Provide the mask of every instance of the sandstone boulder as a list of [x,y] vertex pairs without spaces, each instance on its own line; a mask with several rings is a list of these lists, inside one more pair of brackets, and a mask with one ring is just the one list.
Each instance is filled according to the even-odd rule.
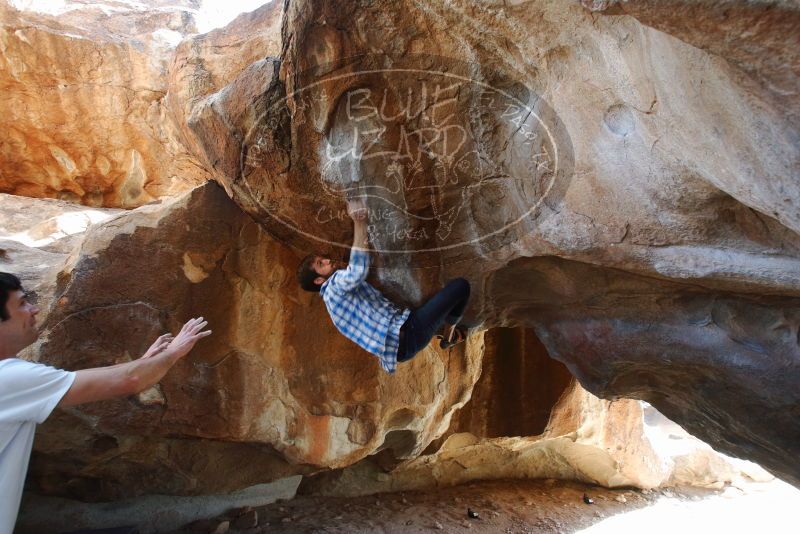
[[0,5],[0,124],[4,134],[0,146],[0,192],[35,197],[58,198],[92,206],[133,208],[165,195],[176,194],[208,179],[208,174],[177,139],[177,131],[167,113],[165,104],[167,64],[178,40],[195,29],[188,11],[175,6],[151,11],[115,6],[105,12],[91,6],[74,6],[57,15],[16,10],[3,1]]
[[[627,2],[597,15],[576,2],[415,4],[299,1],[286,5],[281,57],[251,63],[226,87],[195,105],[187,121],[201,154],[234,200],[274,235],[300,249],[345,247],[348,221],[336,209],[347,194],[364,197],[374,218],[373,242],[385,266],[381,280],[415,303],[443,280],[458,275],[469,277],[476,289],[470,320],[489,326],[533,327],[551,356],[563,361],[589,391],[606,398],[625,396],[646,400],[718,449],[755,460],[795,483],[798,479],[800,347],[797,342],[800,304],[800,147],[795,114],[797,11],[783,2],[732,9],[701,2],[673,2],[675,13],[652,2]],[[739,18],[708,34],[703,28],[727,17]],[[741,31],[741,39],[725,39],[725,27]],[[686,25],[681,22],[694,13],[702,16]],[[770,34],[771,19],[783,38]]]
[[[416,456],[448,428],[453,411],[465,403],[480,372],[482,335],[475,335],[467,345],[447,351],[427,349],[391,376],[379,368],[378,361],[335,332],[320,297],[300,291],[293,274],[299,258],[290,250],[273,240],[235,205],[216,184],[209,184],[171,200],[120,213],[90,228],[69,253],[49,252],[50,270],[35,273],[46,279],[37,285],[45,311],[43,336],[28,354],[44,362],[70,370],[119,363],[138,357],[161,332],[175,330],[190,316],[204,315],[215,332],[157,386],[135,397],[60,411],[42,426],[30,472],[33,485],[39,492],[89,500],[112,499],[150,493],[195,494],[227,491],[317,469],[346,466],[383,449],[397,459]],[[2,270],[34,274],[23,266],[28,247],[13,240],[14,247],[3,246]],[[42,251],[29,253],[41,262]]]
[[182,142],[187,146],[192,146],[195,153],[203,153],[194,145],[194,140],[188,130],[188,117],[199,102],[227,86],[248,66],[266,57],[279,55],[281,49],[280,30],[283,8],[282,2],[268,2],[263,6],[250,13],[242,14],[225,27],[216,29],[207,33],[189,36],[178,45],[170,62],[167,76],[168,90],[165,98],[171,118],[179,129]]
[[[467,401],[481,365],[479,336],[461,355],[427,353],[391,380],[335,334],[319,304],[298,293],[290,280],[298,255],[314,249],[345,254],[351,225],[341,209],[343,196],[361,195],[370,209],[379,285],[400,302],[417,305],[447,278],[465,275],[475,288],[468,319],[487,328],[516,327],[527,333],[509,335],[526,359],[545,354],[562,361],[588,391],[604,398],[641,398],[720,450],[757,461],[796,484],[800,434],[800,136],[797,129],[798,11],[788,2],[582,2],[500,2],[401,3],[300,0],[262,8],[221,30],[187,39],[173,51],[156,26],[186,36],[191,24],[168,9],[136,26],[124,15],[97,24],[79,12],[57,19],[0,6],[4,141],[0,146],[0,190],[24,195],[58,197],[94,206],[143,207],[103,222],[83,236],[66,229],[95,219],[77,209],[72,222],[48,215],[31,226],[9,224],[0,260],[34,284],[47,308],[47,335],[30,355],[71,368],[122,361],[144,351],[144,340],[198,312],[209,316],[217,334],[161,386],[136,399],[71,411],[56,418],[32,465],[33,483],[40,491],[100,499],[138,492],[203,493],[316,469],[350,465],[373,453],[395,459],[417,456],[446,431],[456,408]],[[521,436],[537,434],[560,386],[538,396],[520,387],[511,400],[485,395],[478,387],[475,405],[457,416],[446,454],[497,437],[516,450],[512,427],[487,417],[493,404],[518,410]],[[592,475],[564,462],[587,479],[651,481],[617,466]],[[627,427],[609,425],[585,443],[600,451]],[[213,176],[236,204],[212,186],[173,196]],[[510,372],[490,363],[487,378]],[[602,456],[609,467],[620,459],[612,452]],[[577,415],[559,428],[579,428]]]
[[[576,383],[571,383],[552,410],[552,417],[546,429],[539,435],[508,435],[490,438],[466,432],[450,434],[438,450],[403,463],[387,473],[378,461],[365,461],[334,473],[305,478],[299,490],[305,494],[351,496],[393,491],[404,491],[466,483],[470,481],[530,478],[549,478],[573,480],[610,487],[637,487],[645,489],[673,486],[690,486],[719,488],[741,477],[750,477],[751,468],[739,465],[733,460],[715,452],[707,445],[687,434],[650,407],[631,399],[612,401],[602,400],[585,391]],[[664,426],[658,428],[652,422],[659,418]],[[498,411],[494,415],[500,419],[506,414]],[[678,428],[667,433],[669,426]]]

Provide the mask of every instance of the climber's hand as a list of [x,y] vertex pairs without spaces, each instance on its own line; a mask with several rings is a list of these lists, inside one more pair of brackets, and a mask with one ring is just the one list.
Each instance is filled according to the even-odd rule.
[[350,217],[354,221],[358,222],[367,220],[368,212],[365,201],[363,199],[353,198],[349,198],[347,201],[347,212]]

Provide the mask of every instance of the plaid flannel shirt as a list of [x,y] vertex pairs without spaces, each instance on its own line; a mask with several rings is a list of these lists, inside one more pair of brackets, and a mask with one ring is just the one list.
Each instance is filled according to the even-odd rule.
[[366,282],[370,260],[368,251],[352,248],[348,267],[337,271],[321,286],[320,291],[329,313],[334,324],[343,335],[367,351],[377,356],[383,369],[390,373],[394,373],[397,363],[397,356],[399,341],[399,330],[410,314],[410,310],[398,307],[385,298],[378,290]]

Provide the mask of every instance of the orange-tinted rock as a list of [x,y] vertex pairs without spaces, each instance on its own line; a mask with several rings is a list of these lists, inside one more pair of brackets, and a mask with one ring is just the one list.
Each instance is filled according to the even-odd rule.
[[[800,306],[800,147],[794,118],[797,52],[795,10],[786,6],[732,9],[729,16],[741,18],[709,33],[703,29],[728,15],[721,6],[692,2],[669,3],[687,7],[669,15],[650,1],[623,7],[647,23],[677,34],[680,39],[626,17],[596,15],[576,3],[497,4],[433,4],[422,10],[414,3],[374,2],[364,6],[327,1],[289,2],[283,20],[281,57],[253,62],[225,87],[194,106],[188,120],[196,148],[234,200],[272,234],[299,249],[345,249],[350,223],[341,213],[342,199],[349,194],[364,196],[373,217],[373,244],[387,269],[381,280],[415,303],[448,277],[467,276],[475,289],[470,321],[533,328],[550,354],[565,363],[587,389],[602,397],[631,396],[651,401],[659,410],[724,451],[754,459],[790,480],[798,478],[800,348],[795,340]],[[422,86],[434,91],[433,75],[458,79],[440,101],[423,100]],[[766,26],[747,36],[745,26],[778,19],[786,40],[771,34]],[[514,114],[498,104],[497,95],[521,102]],[[702,17],[686,25],[672,18],[696,13]],[[726,28],[742,32],[741,40],[727,41]],[[447,138],[449,126],[466,135]],[[764,58],[774,46],[776,61]]]
[[269,2],[251,13],[242,14],[225,27],[187,38],[178,45],[170,62],[168,75],[169,91],[166,98],[174,121],[183,132],[182,141],[190,146],[193,141],[186,131],[188,117],[199,101],[221,89],[230,83],[251,64],[268,56],[278,56],[281,50],[280,31],[282,2]]
[[[4,133],[0,149],[0,192],[26,196],[58,198],[92,206],[134,208],[162,196],[176,194],[206,180],[209,175],[176,139],[176,130],[167,116],[164,100],[167,89],[165,72],[175,44],[163,41],[164,31],[172,40],[191,30],[186,11],[164,11],[144,16],[137,12],[103,18],[93,11],[71,11],[68,16],[59,17],[16,11],[2,3],[0,10],[0,126]],[[132,34],[137,28],[142,34]]]
[[[385,448],[396,457],[414,457],[447,429],[452,412],[466,401],[480,371],[482,336],[477,333],[468,344],[448,351],[427,349],[390,376],[381,369],[377,360],[337,333],[319,296],[303,292],[294,279],[297,255],[271,238],[212,183],[176,198],[117,215],[91,228],[71,253],[52,253],[50,278],[39,282],[45,314],[43,338],[28,352],[43,362],[73,370],[122,362],[138,357],[159,333],[176,330],[188,317],[204,315],[214,332],[154,388],[135,397],[60,411],[43,425],[31,469],[32,482],[39,491],[95,500],[150,493],[196,494],[226,491],[319,468],[346,466]],[[3,269],[24,272],[24,246],[4,248]]]
[[[63,328],[85,333],[90,317],[117,333],[132,321],[149,334],[209,308],[219,335],[198,353],[200,384],[187,366],[128,411],[124,403],[88,409],[114,435],[132,428],[158,436],[134,453],[139,438],[127,437],[134,469],[93,455],[83,474],[70,467],[64,474],[88,495],[92,479],[112,481],[96,493],[107,495],[153,471],[151,489],[219,488],[216,474],[179,481],[171,470],[178,453],[151,453],[176,430],[194,457],[207,454],[198,439],[224,440],[226,459],[245,457],[237,440],[269,444],[279,457],[265,472],[297,472],[283,460],[341,467],[380,449],[411,457],[448,426],[449,416],[468,396],[478,357],[469,352],[467,368],[436,367],[438,355],[427,355],[450,389],[434,400],[411,395],[432,370],[411,371],[414,389],[399,389],[358,367],[352,349],[331,330],[323,334],[303,326],[325,324],[325,313],[288,289],[296,254],[319,248],[343,253],[349,244],[351,223],[341,209],[346,193],[368,196],[379,283],[400,302],[417,305],[446,279],[463,274],[473,282],[471,322],[533,330],[548,354],[560,360],[594,395],[640,397],[724,451],[757,460],[788,479],[797,481],[800,390],[800,236],[798,173],[796,10],[785,4],[677,2],[625,2],[599,16],[574,3],[417,3],[378,1],[363,6],[324,0],[289,1],[277,42],[278,7],[268,6],[222,30],[186,41],[176,52],[165,81],[167,55],[157,55],[158,68],[122,35],[118,19],[107,36],[94,25],[76,41],[66,25],[5,10],[3,118],[10,117],[0,162],[4,190],[112,206],[135,206],[212,175],[261,228],[207,190],[167,206],[150,206],[92,232],[51,293],[53,278],[40,283]],[[415,115],[402,109],[430,72],[467,77],[467,81]],[[120,345],[71,352],[52,337],[42,354],[72,365],[103,361]],[[50,276],[54,258],[16,243],[4,250],[30,275]],[[33,463],[39,481],[64,468],[53,453]],[[431,139],[425,119],[471,134],[450,145],[439,128]],[[141,279],[143,261],[167,279],[139,289],[124,285]],[[525,101],[510,116],[480,89],[489,86],[496,95]],[[125,112],[126,120],[84,120],[100,109]],[[470,423],[488,433],[506,433],[479,415]],[[476,410],[488,409],[494,398],[478,391]],[[388,94],[388,107],[358,99],[366,91],[377,100]],[[77,432],[69,449],[86,453],[84,438]],[[525,430],[540,428],[542,415],[526,419]],[[66,106],[45,109],[39,94]],[[466,452],[449,455],[455,473]],[[375,159],[362,157],[364,145],[378,149]],[[628,423],[640,416],[626,412],[615,414]],[[551,394],[525,402],[550,404]],[[114,444],[102,438],[96,448],[102,452]],[[306,355],[336,354],[333,361]],[[518,442],[507,441],[510,459]]]
[[[356,495],[454,485],[470,481],[522,478],[560,478],[611,487],[633,486],[643,488],[676,485],[708,487],[721,487],[752,468],[737,465],[667,420],[652,408],[632,399],[602,400],[592,395],[573,382],[565,390],[552,411],[551,419],[543,433],[534,436],[485,438],[467,432],[451,434],[435,452],[402,463],[389,472],[377,460],[365,461],[343,470],[306,477],[299,490],[302,494],[336,495]],[[546,384],[529,384],[533,387],[547,388]],[[506,414],[494,413],[495,417],[501,418]]]

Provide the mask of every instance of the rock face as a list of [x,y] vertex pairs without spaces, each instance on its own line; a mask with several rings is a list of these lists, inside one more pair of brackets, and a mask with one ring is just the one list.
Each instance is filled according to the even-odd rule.
[[[634,17],[644,24],[675,36],[685,42],[723,58],[742,71],[764,90],[760,94],[787,114],[787,123],[795,125],[800,114],[800,102],[794,97],[799,92],[800,58],[796,49],[800,16],[796,7],[787,2],[720,2],[714,5],[699,1],[672,0],[666,1],[639,0],[635,2],[620,2],[615,5],[596,6],[595,10],[609,14],[626,14]],[[592,4],[591,0],[583,4]]]
[[144,12],[115,5],[103,13],[92,7],[73,9],[57,16],[17,11],[2,1],[0,7],[0,126],[4,133],[0,146],[0,192],[28,196],[58,198],[92,206],[132,208],[163,196],[178,193],[206,180],[209,176],[177,139],[177,130],[167,115],[164,97],[167,89],[165,72],[177,41],[194,29],[187,7],[178,10],[173,2],[169,8]]
[[[133,398],[61,411],[42,426],[31,471],[31,481],[40,492],[90,500],[119,498],[148,493],[196,494],[227,491],[323,467],[343,467],[384,449],[397,459],[416,456],[448,428],[452,412],[465,403],[481,369],[482,335],[475,335],[467,345],[441,353],[429,348],[389,376],[375,359],[335,332],[319,296],[301,292],[294,278],[297,255],[272,239],[248,217],[213,183],[174,199],[119,214],[91,228],[69,254],[50,252],[51,275],[37,286],[44,305],[52,303],[42,325],[45,334],[33,352],[52,365],[74,370],[122,362],[139,356],[159,333],[176,330],[186,318],[203,314],[212,326],[215,334],[170,372],[160,385]],[[3,242],[3,271],[23,263],[25,245]]]
[[[49,422],[32,465],[32,483],[40,492],[109,500],[133,492],[205,493],[330,467],[345,467],[375,454],[384,467],[418,456],[450,428],[451,419],[471,395],[482,365],[483,337],[478,333],[465,348],[445,353],[429,350],[391,377],[334,332],[319,301],[299,293],[291,276],[299,256],[315,249],[343,255],[351,235],[342,199],[356,195],[369,207],[377,283],[398,302],[418,305],[448,278],[465,275],[474,286],[468,321],[496,331],[487,335],[487,355],[513,349],[518,369],[542,368],[554,386],[499,397],[478,386],[474,404],[459,414],[437,458],[450,480],[499,472],[488,464],[458,475],[472,453],[488,459],[500,440],[509,473],[538,473],[535,458],[557,458],[563,473],[606,484],[656,485],[680,476],[614,465],[628,458],[612,449],[642,416],[640,405],[601,401],[574,389],[573,403],[615,417],[593,435],[581,434],[583,408],[550,419],[549,450],[535,438],[566,382],[565,373],[541,358],[546,354],[561,361],[589,392],[604,398],[641,398],[717,448],[758,462],[789,481],[800,483],[800,146],[797,116],[799,11],[787,2],[583,2],[497,2],[414,3],[295,0],[262,8],[221,30],[184,40],[173,52],[153,53],[152,24],[122,38],[119,20],[103,31],[2,8],[3,114],[8,133],[0,148],[0,188],[21,195],[62,197],[105,207],[132,207],[169,194],[173,198],[113,217],[85,234],[40,245],[20,222],[0,259],[36,282],[47,307],[46,336],[30,355],[71,369],[110,363],[139,355],[149,338],[197,313],[208,316],[216,333],[157,388],[135,399],[67,411]],[[402,467],[392,484],[421,477],[433,459],[417,458]],[[513,374],[503,361],[489,360],[484,381],[499,383]],[[498,405],[519,413],[520,427],[488,417]],[[569,463],[584,446],[599,452],[600,463]],[[233,198],[212,185],[172,195],[210,176]],[[639,437],[633,450],[653,458]],[[87,125],[85,110],[105,110]],[[61,222],[40,221],[40,235]],[[43,107],[40,92],[60,105]]]
[[[416,5],[392,2],[350,3],[299,1],[286,3],[281,58],[255,61],[225,88],[193,107],[187,123],[210,168],[236,201],[275,236],[299,248],[340,248],[346,243],[347,223],[339,212],[343,196],[363,196],[373,216],[372,241],[386,267],[381,280],[415,303],[449,276],[468,276],[476,289],[470,319],[483,324],[532,327],[552,356],[564,362],[587,389],[603,397],[629,396],[644,399],[720,449],[758,461],[791,481],[798,482],[800,330],[800,140],[796,120],[799,11],[785,3],[731,3],[733,9],[705,2],[631,2],[595,14],[576,3]],[[740,32],[741,38],[726,38],[727,28]]]
[[[611,486],[653,487],[675,482],[676,464],[692,467],[680,482],[719,484],[732,479],[735,471],[710,450],[703,457],[692,451],[671,463],[653,450],[645,434],[642,408],[634,400],[602,401],[576,386],[565,367],[551,358],[532,330],[502,328],[475,335],[464,350],[426,351],[390,376],[381,371],[374,360],[334,333],[318,297],[298,292],[291,274],[298,258],[241,212],[217,185],[210,183],[180,197],[130,211],[86,208],[60,201],[1,196],[3,208],[23,216],[3,218],[0,269],[17,271],[29,281],[45,311],[42,340],[28,352],[49,364],[76,369],[127,361],[144,351],[149,340],[165,330],[175,330],[184,317],[204,313],[215,332],[158,385],[134,398],[57,411],[41,428],[30,470],[29,485],[38,493],[91,501],[126,499],[127,505],[111,516],[115,522],[138,521],[136,495],[218,493],[327,468],[345,468],[305,481],[303,492],[347,494],[416,488],[498,477],[562,477]],[[40,515],[54,506],[78,527],[93,528],[109,524],[106,512],[79,504],[38,499],[23,513],[23,525],[52,525]]]
[[188,119],[193,110],[201,102],[229,84],[246,68],[267,56],[278,56],[281,50],[280,33],[282,6],[279,2],[271,2],[252,12],[241,15],[227,26],[207,33],[188,37],[177,46],[169,67],[167,102],[172,120],[180,130],[182,142],[201,155],[202,151],[194,144],[194,139],[188,129]]
[[[763,469],[743,467],[715,452],[707,445],[690,436],[650,407],[631,399],[614,401],[600,400],[572,382],[552,409],[551,420],[541,435],[488,437],[465,432],[451,434],[434,453],[405,462],[387,474],[379,462],[366,461],[340,471],[305,479],[298,491],[304,494],[348,496],[446,486],[478,480],[533,478],[560,478],[611,487],[632,487],[649,488],[678,485],[720,488],[742,476],[759,477]],[[653,422],[659,418],[678,429],[667,434]],[[505,414],[498,410],[492,415],[502,419]],[[645,410],[655,412],[646,417]]]
[[[564,361],[587,388],[603,397],[621,396],[645,399],[696,436],[701,436],[723,450],[731,450],[770,467],[777,457],[789,457],[796,447],[794,389],[798,382],[796,334],[800,308],[796,298],[716,291],[607,270],[577,262],[544,258],[517,260],[495,278],[492,292],[537,319],[530,321],[553,356]],[[508,283],[519,284],[524,277],[532,296],[520,296]]]

